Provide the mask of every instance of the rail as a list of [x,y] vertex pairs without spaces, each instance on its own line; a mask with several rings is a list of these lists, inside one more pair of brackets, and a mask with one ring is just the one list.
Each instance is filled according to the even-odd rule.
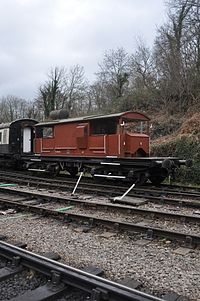
[[[90,274],[86,272],[52,260],[42,256],[1,241],[0,244],[0,255],[10,260],[14,258],[18,261],[20,265],[37,271],[45,275],[51,279],[51,283],[30,292],[30,291],[19,297],[11,299],[17,301],[26,301],[31,299],[29,298],[34,296],[33,300],[48,300],[58,293],[67,292],[71,286],[72,287],[77,288],[89,293],[91,296],[91,301],[99,301],[103,300],[114,301],[161,301],[162,299],[147,294],[100,277]],[[48,296],[49,299],[45,298]]]

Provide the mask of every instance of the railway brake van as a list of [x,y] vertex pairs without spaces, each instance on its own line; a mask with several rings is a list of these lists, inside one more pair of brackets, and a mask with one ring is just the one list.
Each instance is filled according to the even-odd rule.
[[86,170],[96,177],[123,179],[127,179],[141,183],[149,179],[156,184],[162,182],[168,174],[182,163],[176,158],[154,158],[150,157],[149,124],[149,118],[140,112],[129,112],[105,115],[95,115],[76,118],[70,118],[59,120],[53,120],[36,124],[35,149],[34,157],[27,162],[29,168],[37,168],[38,166],[42,169],[48,170],[53,173],[58,173],[62,170],[67,170],[73,177],[80,171]]
[[149,118],[142,114],[131,112],[125,112],[127,113],[114,114],[102,116],[94,116],[52,121],[43,123],[39,123],[36,127],[36,153],[47,156],[87,157],[114,157],[118,158],[131,157],[145,157],[149,156],[149,133],[148,128]]
[[150,157],[149,119],[145,114],[130,111],[126,112],[106,115],[95,115],[76,118],[69,118],[53,120],[38,123],[35,119],[20,119],[10,123],[0,124],[0,162],[1,166],[48,171],[55,175],[65,170],[73,176],[76,176],[80,172],[86,171],[96,178],[104,178],[123,179],[136,182],[140,184],[148,180],[155,184],[159,184],[169,175],[174,173],[175,169],[182,165],[186,165],[186,160],[181,160],[175,157]]

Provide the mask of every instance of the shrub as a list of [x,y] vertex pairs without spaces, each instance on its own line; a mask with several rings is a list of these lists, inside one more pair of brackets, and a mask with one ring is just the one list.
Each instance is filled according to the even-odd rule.
[[189,168],[185,167],[182,167],[176,171],[176,179],[181,182],[185,183],[185,182],[193,184],[200,184],[200,146],[199,139],[198,135],[188,136],[184,135],[179,137],[178,137],[170,141],[165,142],[161,144],[156,144],[156,143],[152,146],[152,150],[151,155],[154,156],[162,156],[166,157],[170,156],[174,157],[178,157],[182,159],[192,159],[193,161],[193,166]]

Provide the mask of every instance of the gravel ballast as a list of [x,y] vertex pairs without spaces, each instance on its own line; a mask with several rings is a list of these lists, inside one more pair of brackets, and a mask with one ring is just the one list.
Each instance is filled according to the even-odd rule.
[[1,234],[8,235],[9,239],[26,242],[30,251],[41,253],[51,251],[59,253],[62,258],[62,262],[78,268],[82,268],[91,264],[102,268],[105,272],[106,277],[113,280],[117,280],[129,277],[139,281],[153,293],[160,295],[160,292],[174,291],[196,301],[200,295],[200,249],[193,250],[185,255],[180,255],[175,252],[175,245],[168,241],[157,241],[140,244],[141,239],[137,242],[134,237],[129,236],[125,234],[107,233],[105,229],[94,229],[85,233],[82,228],[51,219],[38,217],[24,216],[15,219],[1,218],[0,220]]
[[40,286],[45,284],[47,280],[42,276],[36,273],[36,274],[32,271],[23,271],[22,273],[14,275],[14,276],[2,282],[0,282],[0,300],[4,300],[3,301],[11,299],[15,297],[24,293],[29,290],[32,290]]

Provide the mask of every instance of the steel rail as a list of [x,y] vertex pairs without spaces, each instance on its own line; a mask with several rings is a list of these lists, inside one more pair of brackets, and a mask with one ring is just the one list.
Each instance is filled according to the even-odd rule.
[[[149,196],[144,190],[143,192],[145,193],[141,194],[137,194],[138,190],[134,188],[134,191],[130,192],[129,195],[130,197],[145,198],[149,201],[152,201],[156,203],[161,203],[173,205],[177,205],[182,206],[199,208],[200,206],[200,200],[188,200],[173,198],[171,198],[164,196],[168,193],[162,193],[165,195],[156,196],[160,193],[157,191],[153,192],[152,190],[149,190]],[[85,187],[81,186],[80,188],[79,186],[79,191],[84,191],[90,193],[92,192],[97,193],[101,195],[105,195],[106,193],[107,197],[109,193],[110,196],[117,196],[116,188],[115,186],[115,191],[113,190],[108,191],[104,189],[101,189]],[[70,187],[55,184],[51,183],[47,184],[48,183],[40,183],[28,180],[28,179],[22,182],[19,178],[15,181],[19,183],[23,183],[25,182],[30,185],[34,185],[35,183],[35,186],[45,187],[45,188],[50,186],[52,190],[53,187],[58,188],[64,188],[66,189]],[[6,189],[4,188],[0,188],[1,189]]]
[[192,234],[185,233],[167,230],[153,227],[149,226],[143,226],[136,224],[114,220],[107,219],[103,218],[99,218],[92,215],[85,215],[72,213],[68,213],[60,211],[56,211],[52,209],[44,208],[43,207],[24,204],[18,202],[6,200],[0,200],[0,204],[6,205],[10,207],[19,209],[23,211],[27,211],[33,213],[45,216],[50,216],[54,218],[61,218],[65,222],[74,222],[72,221],[79,222],[87,222],[89,227],[100,226],[102,225],[111,228],[113,228],[118,231],[127,231],[131,233],[137,232],[141,233],[145,233],[148,238],[152,239],[155,237],[159,237],[163,238],[163,237],[177,240],[191,244],[200,245],[200,236]]
[[[23,173],[18,173],[12,174],[8,172],[5,172],[8,174],[2,173],[2,177],[0,174],[0,178],[10,181],[14,180],[19,183],[29,183],[31,186],[32,184],[39,185],[37,184],[46,186],[50,185],[52,186],[65,188],[67,187],[65,186],[70,184],[73,188],[76,182],[71,179],[64,180],[62,185],[60,180],[56,179],[51,179],[43,177],[44,178],[28,175],[29,177],[27,180],[27,175],[21,174]],[[196,197],[200,198],[200,191],[187,191],[189,192],[173,190],[173,186],[172,186],[167,190],[163,189],[163,184],[162,186],[157,188],[153,187],[149,188],[144,186],[145,187],[135,187],[134,190],[135,192],[145,194],[143,193],[148,193],[152,195],[160,193],[162,195],[171,195],[187,197]],[[84,182],[80,184],[81,189],[90,189],[91,191],[91,187],[97,188],[105,188],[110,189],[112,194],[112,189],[116,190],[116,186],[114,185],[109,185],[96,183],[89,183],[84,181]],[[117,188],[122,190],[122,191],[127,189],[127,185],[123,186],[118,185]],[[19,177],[20,176],[24,179],[20,179]],[[170,186],[165,185],[168,187]],[[18,177],[17,179],[15,178]]]
[[[190,215],[188,215],[177,213],[147,209],[134,207],[129,205],[122,205],[114,203],[115,204],[111,203],[95,202],[91,201],[83,200],[67,197],[50,196],[48,195],[42,194],[35,192],[26,192],[18,190],[9,190],[9,188],[2,188],[2,190],[0,188],[0,191],[5,190],[6,190],[7,193],[8,191],[13,194],[14,193],[19,193],[20,195],[27,196],[35,197],[44,199],[48,201],[59,202],[66,202],[70,204],[71,205],[76,205],[94,208],[99,208],[105,210],[109,209],[112,210],[121,210],[119,211],[130,213],[142,215],[148,215],[148,217],[157,217],[168,218],[179,219],[186,222],[200,223],[200,216]],[[0,196],[0,202],[2,202],[7,201],[7,198],[2,198],[4,197]],[[23,198],[22,201],[24,201]]]
[[14,256],[20,258],[20,264],[24,266],[40,272],[40,273],[44,274],[49,277],[52,277],[52,272],[59,275],[62,282],[68,285],[85,291],[91,294],[91,295],[95,293],[98,298],[98,300],[95,296],[92,300],[126,301],[163,301],[160,298],[153,296],[147,294],[111,281],[88,273],[73,267],[68,266],[58,262],[52,260],[42,256],[9,244],[1,241],[0,244],[0,255],[6,258],[12,260]]

